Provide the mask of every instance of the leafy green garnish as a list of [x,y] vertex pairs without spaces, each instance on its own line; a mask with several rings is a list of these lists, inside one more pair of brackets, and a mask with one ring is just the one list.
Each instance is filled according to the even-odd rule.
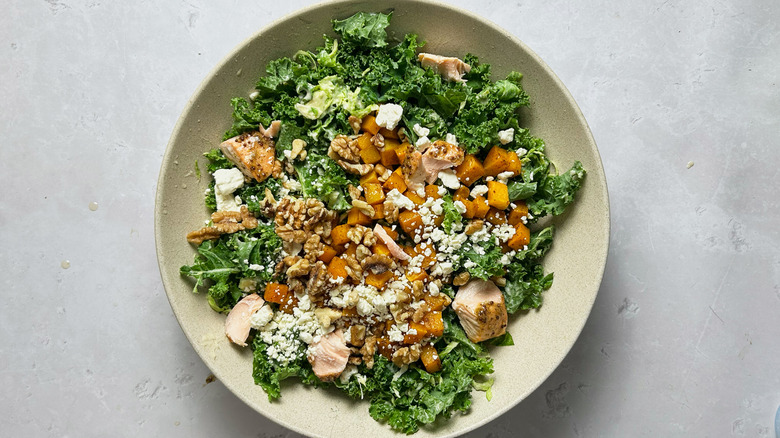
[[541,217],[548,214],[559,215],[574,201],[574,195],[581,186],[581,182],[585,175],[585,172],[580,162],[576,161],[570,170],[560,175],[545,175],[540,184],[536,195],[528,205],[532,214],[537,217]]
[[281,397],[281,381],[291,377],[298,377],[306,384],[318,386],[323,386],[323,384],[314,374],[306,358],[305,350],[305,346],[301,346],[301,351],[298,352],[298,359],[287,364],[282,364],[269,358],[267,354],[268,345],[261,341],[260,338],[255,338],[252,344],[254,360],[253,361],[253,375],[255,383],[263,388],[267,395],[269,401],[274,401]]
[[508,313],[512,314],[519,310],[523,310],[537,308],[542,305],[542,292],[550,288],[553,281],[553,273],[545,275],[541,264],[536,264],[529,270],[522,268],[520,269],[510,266],[509,271],[506,277],[507,282],[504,291],[505,300]]
[[537,189],[537,183],[531,182],[513,181],[508,184],[508,194],[510,201],[514,201],[523,200],[527,199],[531,197],[536,193]]
[[454,202],[451,195],[449,193],[442,196],[443,202],[442,207],[444,218],[442,225],[445,232],[451,234],[455,225],[461,223],[462,217],[458,210],[455,207]]
[[460,257],[458,266],[461,266],[467,270],[471,276],[485,280],[498,276],[503,276],[504,272],[504,268],[500,261],[503,256],[502,248],[496,244],[495,239],[489,239],[487,240],[478,242],[468,241],[462,245],[459,253]]
[[333,20],[333,29],[337,33],[346,41],[367,47],[383,47],[387,45],[386,39],[387,35],[385,28],[389,26],[389,22],[392,14],[372,13],[360,12],[344,20]]
[[312,153],[307,156],[306,160],[296,162],[294,166],[302,187],[303,197],[313,197],[323,200],[330,209],[342,211],[351,208],[351,203],[348,197],[347,190],[348,184],[359,185],[353,175],[348,175],[337,163],[327,156]]

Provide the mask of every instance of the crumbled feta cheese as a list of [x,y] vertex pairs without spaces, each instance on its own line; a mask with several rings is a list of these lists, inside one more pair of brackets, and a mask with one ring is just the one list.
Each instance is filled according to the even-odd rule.
[[445,137],[445,141],[456,146],[459,146],[456,136],[450,133],[447,133]]
[[426,136],[422,136],[418,138],[419,139],[415,142],[415,146],[418,148],[422,148],[421,147],[427,144],[430,144],[430,139]]
[[437,296],[439,294],[440,290],[436,283],[430,283],[429,286],[429,294],[433,296]]
[[264,267],[262,265],[256,264],[250,264],[249,267],[250,270],[259,271],[265,270],[264,269]]
[[514,172],[510,171],[506,171],[506,172],[499,173],[497,176],[498,181],[505,184],[507,183],[508,179],[514,176]]
[[458,200],[456,201],[454,201],[454,206],[455,208],[461,215],[466,213],[467,210],[464,203],[462,201]]
[[397,325],[393,325],[388,331],[388,337],[391,342],[403,342],[404,338],[404,336],[400,329]]
[[379,107],[376,118],[376,124],[389,130],[393,130],[401,119],[403,113],[403,109],[400,105],[394,104],[384,104]]
[[224,211],[239,211],[239,204],[233,194],[233,192],[244,185],[244,175],[240,170],[234,167],[229,169],[219,169],[213,173],[215,185],[214,189],[217,206],[217,210]]
[[341,374],[339,377],[340,383],[344,384],[348,383],[352,376],[358,374],[358,370],[357,366],[350,364],[348,364],[345,369]]
[[484,195],[488,192],[488,187],[485,185],[476,185],[470,192],[470,196],[473,198]]
[[420,137],[427,137],[431,131],[427,128],[423,127],[416,123],[413,127],[413,131]]
[[415,205],[411,200],[402,194],[395,188],[386,194],[386,199],[391,201],[393,204],[399,208],[414,209]]
[[502,145],[505,145],[513,141],[514,135],[514,131],[513,127],[508,129],[504,130],[498,132],[498,134],[499,140]]
[[274,313],[269,305],[263,305],[258,311],[254,313],[250,316],[250,320],[252,327],[259,330],[266,326],[274,317]]
[[528,151],[524,148],[519,148],[515,151],[519,158],[520,157],[524,156]]
[[460,183],[454,170],[450,169],[447,169],[439,171],[438,176],[444,186],[450,189],[455,190],[460,187]]

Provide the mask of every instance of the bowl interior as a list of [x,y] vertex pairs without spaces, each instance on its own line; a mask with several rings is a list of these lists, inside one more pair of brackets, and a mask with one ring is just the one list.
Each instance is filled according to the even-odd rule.
[[[177,273],[180,266],[191,263],[195,251],[185,240],[186,233],[201,226],[209,214],[203,203],[203,193],[209,182],[202,153],[218,145],[230,122],[230,97],[248,95],[268,61],[320,45],[323,34],[331,34],[330,19],[348,17],[357,11],[394,11],[389,32],[392,37],[402,38],[405,33],[417,33],[426,42],[425,51],[459,57],[472,52],[493,66],[494,80],[514,69],[524,73],[524,86],[533,103],[522,115],[521,124],[546,141],[550,158],[563,169],[580,159],[588,173],[575,205],[563,216],[552,221],[559,226],[554,245],[545,261],[545,270],[555,272],[555,281],[539,310],[512,317],[509,328],[517,345],[493,349],[496,382],[491,403],[477,392],[470,413],[421,430],[418,436],[454,436],[484,424],[512,407],[538,387],[560,363],[576,340],[590,312],[603,275],[609,237],[609,211],[606,184],[600,157],[591,133],[575,102],[551,70],[527,47],[505,31],[465,11],[435,3],[404,0],[398,1],[343,1],[317,5],[281,19],[245,41],[209,75],[189,101],[173,133],[162,164],[157,191],[155,222],[158,260],[165,289],[177,319],[194,348],[214,374],[241,399],[262,414],[291,429],[312,436],[351,436],[359,433],[377,436],[392,434],[388,426],[377,423],[368,415],[368,402],[354,402],[334,391],[313,390],[293,382],[284,386],[282,400],[270,404],[261,388],[253,384],[251,350],[232,347],[223,334],[224,316],[211,310],[203,294],[192,294],[192,284]],[[430,27],[430,16],[450,25]],[[199,177],[193,166],[198,162],[203,176]]]

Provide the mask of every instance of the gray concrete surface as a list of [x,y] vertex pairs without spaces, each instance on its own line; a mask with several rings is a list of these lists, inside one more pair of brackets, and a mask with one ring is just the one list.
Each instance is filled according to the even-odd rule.
[[[560,367],[534,394],[496,421],[471,433],[469,437],[668,436],[770,436],[780,396],[780,206],[778,202],[780,139],[780,6],[771,0],[576,2],[457,0],[455,4],[491,19],[525,41],[557,72],[581,106],[600,147],[610,189],[613,234],[605,279],[591,316],[577,344]],[[0,436],[54,436],[281,437],[294,435],[248,408],[218,382],[205,385],[208,370],[192,350],[172,314],[161,285],[154,252],[153,198],[162,152],[178,116],[197,84],[230,49],[263,25],[310,2],[187,1],[10,0],[0,15],[0,258],[3,297],[0,307]]]

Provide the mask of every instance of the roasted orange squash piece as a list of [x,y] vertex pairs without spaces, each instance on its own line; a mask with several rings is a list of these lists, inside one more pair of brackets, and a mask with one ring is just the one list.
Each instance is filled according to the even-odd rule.
[[333,246],[338,246],[343,245],[351,241],[347,236],[348,231],[352,227],[348,224],[343,224],[337,226],[332,229],[331,236]]
[[438,353],[436,349],[433,345],[429,344],[422,348],[420,357],[427,372],[431,373],[435,373],[441,370],[441,362]]
[[463,163],[456,168],[456,175],[462,184],[469,186],[481,178],[485,175],[485,170],[482,163],[474,155],[470,154],[465,157]]
[[496,176],[501,173],[508,170],[510,160],[508,151],[498,146],[494,146],[489,152],[483,163],[485,175],[488,176]]
[[266,284],[264,295],[263,297],[265,301],[273,303],[281,304],[287,297],[289,293],[289,289],[287,285],[279,283],[270,282]]
[[431,311],[426,314],[423,318],[423,323],[430,334],[437,337],[443,335],[444,327],[443,319],[441,311]]
[[381,128],[376,122],[376,117],[372,115],[368,115],[363,118],[361,125],[361,130],[369,133],[372,135],[376,135]]
[[378,289],[383,290],[386,286],[389,281],[393,278],[393,272],[389,270],[379,274],[369,273],[365,279],[365,283]]
[[422,233],[423,227],[422,217],[418,213],[413,211],[406,210],[399,213],[399,223],[404,231],[408,236],[413,237],[415,234]]
[[507,246],[514,250],[520,250],[526,245],[530,244],[530,230],[526,226],[520,223],[515,226],[515,235],[510,238],[507,242]]
[[400,168],[395,170],[384,184],[383,187],[387,192],[397,189],[401,193],[405,193],[407,186]]
[[330,262],[337,254],[337,250],[334,248],[328,245],[324,245],[322,254],[318,257],[318,261],[319,260],[326,264],[330,263]]
[[382,187],[379,183],[369,183],[364,185],[363,186],[365,199],[367,203],[372,205],[377,204],[384,202],[385,198],[385,194]]
[[347,277],[347,264],[342,258],[338,257],[334,257],[328,265],[328,272],[332,278],[339,278],[343,279]]
[[348,213],[347,222],[348,225],[362,225],[366,226],[372,224],[372,218],[363,213],[357,208],[353,207]]
[[357,139],[359,148],[361,151],[368,148],[369,147],[373,146],[372,142],[371,141],[372,136],[370,133],[366,132],[367,133],[364,133]]
[[506,184],[496,181],[487,181],[488,193],[488,204],[500,210],[505,210],[509,205],[508,188]]

